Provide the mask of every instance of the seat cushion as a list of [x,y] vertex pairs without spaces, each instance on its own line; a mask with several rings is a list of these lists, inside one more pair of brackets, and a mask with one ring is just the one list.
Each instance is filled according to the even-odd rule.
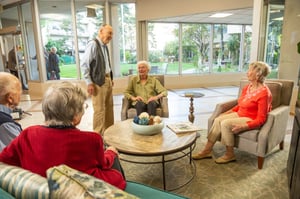
[[237,135],[238,136],[246,139],[251,140],[255,142],[257,141],[259,130],[255,129],[254,130],[250,130],[245,132],[243,132]]
[[150,187],[136,182],[127,181],[127,185],[125,191],[129,193],[133,194],[143,199],[186,199],[186,197],[178,196],[180,195],[175,194],[165,191],[155,188]]
[[281,95],[282,83],[278,82],[266,81],[265,83],[269,88],[272,94],[272,109],[274,109],[281,105]]
[[106,182],[95,177],[76,170],[64,165],[54,167],[47,169],[47,176],[49,185],[50,193],[51,198],[76,199],[94,199],[98,198],[113,199],[113,198],[120,199],[135,199],[139,198],[113,186]]
[[2,189],[0,187],[0,199],[14,199],[14,197]]

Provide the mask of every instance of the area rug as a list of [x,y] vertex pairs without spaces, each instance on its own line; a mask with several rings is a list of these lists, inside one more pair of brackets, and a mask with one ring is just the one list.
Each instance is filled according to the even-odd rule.
[[[265,159],[263,169],[259,170],[257,167],[257,157],[237,149],[235,150],[237,161],[232,163],[221,165],[216,164],[212,159],[207,159],[194,161],[196,168],[195,176],[191,182],[181,188],[171,191],[173,192],[192,199],[280,199],[288,198],[288,187],[286,171],[287,162],[289,147],[289,139],[286,139],[284,150],[279,150],[279,147],[274,149]],[[163,188],[162,181],[162,165],[158,164],[144,165],[125,162],[121,161],[125,171],[127,180],[135,181],[159,188]],[[182,159],[172,162],[166,164],[166,175],[167,189],[171,189],[187,181],[191,176],[192,169],[187,159]],[[195,151],[202,149],[206,141],[206,131],[202,131],[200,138],[197,139]],[[214,147],[214,157],[218,157],[223,155],[225,151],[225,147],[218,141]]]

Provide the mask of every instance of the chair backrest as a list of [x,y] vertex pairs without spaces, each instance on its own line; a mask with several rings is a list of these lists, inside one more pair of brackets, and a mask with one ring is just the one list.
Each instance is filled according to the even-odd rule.
[[[159,80],[162,85],[164,86],[164,75],[148,75],[154,77]],[[132,77],[137,76],[135,75],[130,75],[128,79],[128,83],[129,83]]]
[[163,63],[162,66],[162,72],[163,74],[167,74],[168,64],[169,63]]
[[[272,99],[273,97],[272,104],[272,108],[274,109],[279,106],[282,105],[289,105],[293,91],[294,83],[292,80],[278,79],[267,79],[265,82],[265,83],[269,88],[272,94]],[[241,80],[240,84],[239,95],[240,95],[242,88],[248,84],[249,84],[249,81],[245,80]]]

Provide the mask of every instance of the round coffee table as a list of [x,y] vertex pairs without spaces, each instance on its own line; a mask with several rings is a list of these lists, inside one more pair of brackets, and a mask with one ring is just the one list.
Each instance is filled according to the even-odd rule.
[[[135,161],[128,159],[121,158],[121,160],[133,163],[144,164],[155,164],[160,163],[162,164],[163,178],[163,187],[165,191],[166,189],[165,162],[168,162],[178,160],[184,157],[188,157],[189,161],[193,168],[192,176],[187,182],[180,186],[169,190],[174,190],[179,188],[189,183],[193,178],[195,174],[195,166],[193,163],[191,156],[192,150],[194,149],[196,140],[197,139],[196,132],[192,132],[176,134],[166,126],[169,120],[170,119],[163,119],[165,123],[165,126],[162,131],[162,132],[152,136],[140,135],[133,132],[131,125],[132,119],[127,120],[118,122],[113,125],[107,129],[104,133],[104,140],[106,144],[116,147],[119,153],[131,156],[151,157],[155,156],[159,156],[162,158],[158,161]],[[167,156],[176,153],[180,154],[173,157]]]

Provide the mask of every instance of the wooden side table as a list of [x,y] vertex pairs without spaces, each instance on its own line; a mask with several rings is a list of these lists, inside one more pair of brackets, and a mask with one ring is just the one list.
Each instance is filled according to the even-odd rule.
[[188,118],[191,123],[193,123],[195,118],[193,112],[194,114],[194,107],[193,102],[194,98],[199,98],[204,96],[204,94],[203,93],[195,92],[185,92],[183,95],[183,97],[189,97],[190,99],[189,115]]

